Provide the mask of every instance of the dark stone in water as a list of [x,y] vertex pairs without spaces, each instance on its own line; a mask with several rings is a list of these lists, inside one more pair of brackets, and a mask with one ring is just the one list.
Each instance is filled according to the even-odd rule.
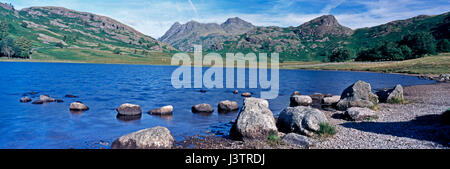
[[206,93],[208,91],[204,90],[200,90],[201,93]]
[[235,94],[239,94],[239,91],[238,90],[234,90],[233,93]]
[[142,116],[141,114],[137,115],[121,115],[119,114],[115,117],[119,120],[125,122],[140,120]]
[[57,104],[58,103],[60,103],[65,102],[61,99],[56,99]]
[[64,96],[67,98],[78,98],[78,96],[68,94]]
[[46,103],[42,100],[36,100],[31,103],[33,104],[42,104]]
[[192,112],[195,113],[210,113],[214,112],[214,109],[210,106],[212,105],[206,104],[197,104],[199,105],[192,106]]

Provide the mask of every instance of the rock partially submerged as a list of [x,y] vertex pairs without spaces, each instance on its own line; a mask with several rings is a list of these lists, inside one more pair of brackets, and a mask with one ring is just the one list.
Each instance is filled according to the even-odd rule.
[[282,141],[286,143],[294,145],[299,147],[306,148],[310,147],[310,146],[314,145],[314,141],[310,138],[305,136],[294,133],[290,133],[282,137]]
[[403,91],[403,87],[399,84],[395,87],[391,89],[386,89],[378,91],[376,93],[379,98],[380,102],[391,103],[399,103],[403,101],[404,99]]
[[302,95],[294,95],[290,97],[290,107],[303,106],[310,106],[312,105],[312,101],[313,101],[311,97],[310,96]]
[[202,104],[198,104],[193,106],[192,108],[192,112],[195,113],[213,113],[214,111],[214,110],[211,106],[211,105],[204,103]]
[[50,102],[55,102],[56,100],[57,99],[52,98],[48,95],[40,95],[39,100],[40,100],[47,103]]
[[376,118],[377,118],[377,116],[374,111],[368,108],[354,107],[350,107],[352,108],[347,109],[347,111],[343,114],[351,120],[356,121],[362,121],[371,119]]
[[218,105],[218,111],[221,112],[227,112],[236,111],[240,108],[239,107],[238,103],[233,101],[225,100],[226,101],[221,101]]
[[274,116],[269,107],[268,101],[263,99],[255,98],[246,98],[244,101],[243,107],[240,112],[237,118],[230,131],[230,138],[237,140],[252,140],[256,139],[260,140],[264,140],[268,139],[269,135],[276,133],[278,133]]
[[171,133],[167,128],[158,126],[153,128],[146,129],[131,133],[121,137],[114,141],[111,146],[112,149],[169,149],[173,148],[174,144],[174,138]]
[[158,115],[163,116],[172,115],[173,113],[173,106],[171,105],[166,105],[168,106],[164,106],[160,108],[154,109],[148,112],[149,114],[154,115]]
[[85,111],[89,109],[90,108],[81,102],[77,101],[78,102],[74,102],[70,104],[70,110],[75,111]]
[[20,102],[23,103],[27,103],[32,101],[32,99],[28,97],[24,97],[20,99]]
[[346,110],[347,108],[354,107],[364,107],[371,108],[378,104],[378,96],[372,93],[371,89],[371,85],[369,83],[362,81],[357,81],[357,82],[350,86],[344,90],[341,96],[341,100],[337,103],[337,109],[340,110]]
[[311,136],[320,129],[320,124],[329,122],[324,113],[317,109],[309,107],[301,106],[296,107],[288,107],[283,110],[280,114],[278,118],[277,125],[279,130],[286,133],[294,132],[300,134]]
[[140,106],[135,104],[132,104],[126,103],[122,105],[116,109],[118,113],[118,115],[123,116],[135,116],[140,115],[142,114],[142,110]]
[[79,97],[74,95],[68,94],[66,94],[65,97],[68,98],[77,98]]
[[251,97],[253,95],[251,93],[247,92],[243,93],[242,92],[241,96],[246,97]]

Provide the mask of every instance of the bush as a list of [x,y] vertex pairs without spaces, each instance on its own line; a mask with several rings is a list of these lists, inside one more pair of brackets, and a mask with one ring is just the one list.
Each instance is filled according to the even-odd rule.
[[115,48],[113,51],[114,54],[120,54],[121,52],[122,51],[118,48]]
[[316,132],[321,136],[332,136],[336,134],[337,132],[335,126],[332,125],[328,123],[320,123],[320,127],[318,131]]
[[443,39],[439,41],[437,45],[437,51],[440,52],[450,52],[450,41],[447,39]]
[[329,57],[329,61],[332,62],[342,62],[347,61],[351,59],[351,53],[349,49],[345,49],[341,48],[342,49],[338,49],[334,51],[333,52]]
[[430,33],[426,32],[420,32],[418,33],[410,34],[404,37],[402,41],[399,43],[402,45],[406,45],[410,48],[412,49],[413,55],[416,58],[422,57],[426,54],[436,54],[436,43],[434,38]]

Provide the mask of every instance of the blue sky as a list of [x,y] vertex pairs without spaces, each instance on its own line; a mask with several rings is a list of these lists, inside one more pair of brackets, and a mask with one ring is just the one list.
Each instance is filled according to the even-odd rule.
[[209,22],[222,23],[228,18],[237,16],[254,24],[260,26],[269,26],[273,25],[286,27],[291,26],[297,26],[316,17],[326,14],[331,14],[335,15],[339,22],[344,25],[353,28],[358,28],[379,25],[393,20],[404,19],[423,14],[430,15],[445,13],[450,11],[450,1],[446,0],[332,0],[247,0],[243,1],[229,0],[0,0],[0,2],[11,3],[18,9],[34,6],[59,6],[80,11],[89,12],[110,17],[129,25],[142,32],[153,37],[157,38],[163,35],[170,27],[175,22],[185,23],[191,20],[196,20],[202,22]]

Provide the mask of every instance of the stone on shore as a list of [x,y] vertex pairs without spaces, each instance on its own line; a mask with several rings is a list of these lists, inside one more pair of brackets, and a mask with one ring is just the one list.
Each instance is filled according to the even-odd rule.
[[357,82],[345,89],[341,95],[341,99],[337,104],[337,109],[343,111],[351,107],[364,107],[371,108],[378,104],[378,96],[372,93],[371,89],[371,85],[369,83],[362,81],[357,81]]
[[345,111],[344,115],[354,121],[362,121],[367,120],[373,118],[377,118],[375,111],[372,110],[368,108],[354,107],[350,107],[352,108],[347,109],[347,111]]
[[84,111],[89,109],[86,105],[81,102],[74,102],[70,104],[70,110],[79,111]]
[[280,131],[287,133],[292,132],[309,136],[313,136],[314,132],[319,130],[321,123],[327,123],[328,120],[324,113],[317,109],[309,107],[301,106],[295,107],[288,107],[283,110],[280,114],[278,118],[277,125]]
[[292,96],[296,95],[300,95],[302,94],[298,91],[294,91],[291,95]]
[[211,106],[211,105],[203,103],[204,104],[198,104],[193,106],[192,108],[192,112],[195,113],[210,113],[214,112],[214,110]]
[[438,79],[438,81],[443,82],[450,82],[450,74],[441,74]]
[[272,112],[269,108],[269,105],[267,100],[256,98],[246,98],[244,101],[243,107],[240,112],[237,118],[230,131],[230,135],[232,139],[239,140],[267,140],[270,135],[278,133],[276,125],[275,119]]
[[20,102],[23,103],[27,103],[32,101],[32,99],[28,97],[24,97],[20,99]]
[[303,106],[310,106],[312,105],[312,101],[313,101],[311,97],[310,96],[302,95],[294,95],[290,97],[290,107]]
[[378,91],[376,93],[379,98],[380,102],[391,103],[401,103],[404,99],[403,91],[403,87],[399,84],[397,86],[392,89],[386,89]]
[[238,103],[233,101],[225,100],[226,101],[221,101],[218,105],[218,111],[221,112],[228,112],[235,111],[239,109],[239,107]]
[[160,108],[154,109],[148,112],[149,114],[154,115],[162,115],[160,116],[168,115],[172,115],[173,113],[173,106],[171,105],[166,105],[168,106],[164,106]]
[[151,128],[142,130],[128,134],[119,138],[112,143],[111,149],[169,149],[173,148],[174,144],[174,138],[171,133],[167,128],[158,126],[158,127]]
[[123,104],[119,107],[116,109],[118,113],[118,115],[125,116],[133,116],[140,115],[142,114],[142,110],[140,106],[138,105],[126,103],[124,104]]
[[324,94],[319,93],[315,93],[309,96],[312,98],[312,104],[315,105],[321,105],[322,101],[325,96]]
[[341,97],[342,96],[332,96],[330,97],[324,97],[322,101],[322,104],[325,106],[334,106],[340,101]]
[[314,145],[314,141],[310,138],[305,136],[294,133],[290,133],[282,137],[282,141],[286,143],[294,145],[299,147],[306,148],[310,147],[310,146]]

